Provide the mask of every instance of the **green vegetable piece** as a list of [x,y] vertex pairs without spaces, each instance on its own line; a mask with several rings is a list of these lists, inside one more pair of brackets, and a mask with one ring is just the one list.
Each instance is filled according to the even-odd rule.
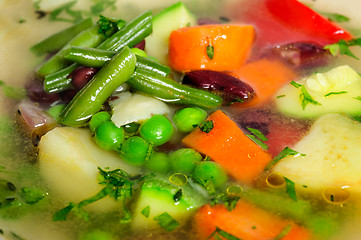
[[142,50],[138,48],[131,48],[132,52],[138,56],[145,57],[147,57],[147,54]]
[[191,175],[194,170],[197,164],[202,161],[202,157],[199,152],[195,151],[194,149],[188,148],[182,148],[175,151],[170,154],[170,163],[174,172],[185,173],[183,174]]
[[207,45],[206,50],[207,56],[210,57],[208,58],[212,60],[214,56],[214,46],[210,44],[208,45]]
[[270,169],[282,159],[289,155],[300,155],[305,156],[305,154],[303,154],[289,148],[290,147],[285,147],[277,156],[272,159],[272,161],[268,163],[265,169],[265,170],[269,170]]
[[204,110],[200,108],[194,107],[187,107],[189,108],[184,108],[179,110],[174,114],[173,119],[174,124],[177,129],[182,132],[190,132],[201,123],[205,120],[207,116],[207,112]]
[[106,39],[107,38],[109,37],[109,33],[114,29],[121,29],[126,23],[126,21],[121,19],[109,18],[100,15],[98,20],[97,23],[99,26],[99,33],[102,33]]
[[56,104],[58,105],[51,106],[47,111],[48,114],[53,117],[56,121],[57,123],[59,120],[59,115],[61,111],[65,106],[65,104]]
[[170,162],[168,154],[161,152],[153,152],[153,153],[149,159],[145,164],[148,169],[152,172],[154,172],[165,173],[169,171],[171,167],[170,166]]
[[[80,21],[82,18],[82,14],[80,10],[73,10],[72,7],[78,2],[76,1],[73,1],[66,3],[57,8],[50,12],[49,16],[49,20],[54,21],[59,21],[72,22],[74,23]],[[58,17],[64,12],[67,15],[69,15],[69,18],[66,18],[62,16]]]
[[139,132],[141,137],[148,141],[156,146],[162,145],[163,144],[167,142],[172,138],[174,131],[173,125],[172,124],[170,120],[164,116],[163,115],[155,114],[150,118],[145,121],[140,127]]
[[210,109],[215,108],[221,106],[222,102],[222,98],[219,96],[204,90],[198,89],[178,83],[171,79],[165,77],[153,72],[146,71],[142,69],[137,68],[135,72],[131,78],[126,82],[130,87],[136,91],[152,96],[167,102],[178,104],[190,105]]
[[30,49],[35,55],[42,55],[46,53],[50,53],[60,49],[65,45],[73,38],[78,34],[84,30],[90,28],[93,24],[91,18],[87,18],[65,29],[50,36],[38,43],[32,46]]
[[150,145],[147,141],[142,138],[138,136],[134,136],[125,140],[120,150],[120,154],[122,158],[130,164],[139,166],[144,164],[147,159],[148,159],[152,149]]
[[104,122],[109,121],[111,120],[111,116],[108,112],[102,111],[93,115],[89,122],[89,129],[93,132],[95,132],[98,127]]
[[162,228],[168,231],[172,231],[179,226],[179,223],[175,220],[166,212],[163,213],[153,218]]
[[114,240],[114,238],[112,234],[108,232],[101,230],[97,229],[90,232],[86,233],[81,236],[79,240]]
[[149,205],[144,208],[143,209],[141,212],[141,214],[143,214],[147,219],[149,217],[150,213],[150,206]]
[[361,38],[356,38],[348,41],[342,40],[344,39],[339,40],[339,42],[332,44],[331,44],[324,46],[324,49],[328,49],[333,56],[335,56],[339,54],[344,55],[346,55],[356,59],[359,60],[359,58],[354,55],[349,48],[349,47],[356,46],[361,46]]
[[214,239],[218,239],[235,240],[242,240],[233,235],[223,230],[216,226],[216,230],[214,230],[214,232],[206,239],[211,239],[213,237]]
[[21,190],[20,194],[22,199],[28,204],[32,205],[39,202],[39,201],[45,197],[45,193],[39,189],[33,188],[23,187]]
[[292,200],[297,201],[297,198],[295,188],[295,183],[289,179],[285,177],[284,177],[286,184],[286,191],[288,195],[289,195]]
[[0,79],[0,86],[2,89],[4,96],[5,96],[12,99],[20,100],[25,98],[27,93],[25,89],[24,88],[7,85],[2,81]]
[[202,183],[207,183],[210,181],[212,181],[214,187],[217,188],[221,188],[227,181],[227,175],[223,169],[216,163],[211,161],[204,161],[200,163],[199,163],[195,168],[192,176],[194,180],[199,182]]
[[275,240],[280,240],[282,239],[291,231],[292,225],[288,225],[284,227],[281,231],[274,239]]
[[107,150],[113,150],[118,149],[123,142],[124,140],[124,132],[123,128],[118,128],[113,122],[109,121],[104,121],[96,128],[95,133],[94,139],[100,148]]
[[321,12],[321,14],[328,18],[331,21],[340,23],[345,22],[349,22],[350,20],[350,18],[346,16],[336,13],[331,13]]
[[152,15],[151,11],[146,11],[134,19],[117,32],[100,44],[97,48],[104,50],[118,51],[127,46],[132,47],[141,41],[146,37],[151,34],[152,30]]
[[45,76],[43,86],[44,84],[44,90],[49,93],[55,93],[63,91],[71,87],[71,83],[72,79],[68,77],[78,66],[77,64],[72,64],[67,67],[61,70]]
[[124,130],[127,134],[136,134],[138,132],[140,125],[139,123],[133,122],[134,123],[130,123],[122,126]]
[[121,51],[108,64],[97,73],[85,87],[81,89],[68,105],[62,110],[59,116],[62,124],[75,127],[79,127],[85,125],[92,115],[99,111],[104,103],[113,92],[122,84],[129,79],[135,68],[136,57],[127,46]]

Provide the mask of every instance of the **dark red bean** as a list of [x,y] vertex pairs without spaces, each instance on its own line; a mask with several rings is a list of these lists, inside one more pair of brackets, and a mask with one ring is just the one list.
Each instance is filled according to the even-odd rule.
[[134,46],[134,48],[138,48],[142,50],[146,49],[145,48],[145,43],[146,45],[144,38],[143,40]]
[[294,42],[296,43],[291,43],[284,45],[275,47],[272,49],[272,53],[298,68],[309,68],[321,66],[326,65],[331,57],[332,56],[329,51],[325,49],[321,46],[317,44],[313,43],[303,42]]
[[59,95],[55,93],[46,93],[41,82],[37,80],[32,80],[26,84],[25,87],[27,91],[27,94],[28,98],[35,102],[42,103],[47,103],[49,104],[55,102],[59,100]]
[[198,71],[193,71],[185,74],[182,81],[184,85],[185,84],[193,86],[198,88],[205,89],[216,92],[218,94],[226,101],[231,101],[238,100],[247,101],[253,97],[254,91],[251,86],[240,80],[239,79],[224,73],[220,72],[205,70],[200,70]]
[[72,78],[72,84],[76,90],[79,90],[83,88],[90,80],[95,74],[98,70],[94,68],[88,67],[79,67],[71,73],[70,77]]

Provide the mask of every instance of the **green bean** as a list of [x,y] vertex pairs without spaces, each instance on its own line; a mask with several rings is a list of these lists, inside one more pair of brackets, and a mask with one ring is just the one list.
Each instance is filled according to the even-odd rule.
[[146,37],[152,33],[152,15],[151,11],[146,11],[130,22],[125,26],[117,32],[100,44],[97,48],[100,49],[105,50],[118,51],[126,46],[130,47],[134,46],[141,41]]
[[73,38],[78,34],[84,30],[90,28],[93,24],[91,18],[87,18],[65,29],[50,36],[38,43],[32,46],[30,49],[34,54],[39,56],[44,54],[46,53],[50,53],[60,49],[64,46]]
[[63,69],[52,74],[47,75],[44,80],[43,85],[45,91],[51,93],[55,93],[60,92],[67,89],[71,86],[71,83],[72,79],[67,77],[79,66],[75,63]]
[[[81,65],[96,68],[100,68],[109,61],[117,53],[114,51],[110,51],[93,48],[87,48],[81,47],[71,46],[67,51],[64,56],[64,58],[70,61],[75,62]],[[155,72],[165,77],[170,73],[170,68],[155,61],[149,58],[136,55],[137,61],[136,68],[141,68],[148,71]]]
[[59,116],[61,124],[77,127],[84,126],[91,117],[94,114],[99,111],[104,103],[113,92],[131,76],[134,71],[136,62],[136,57],[128,47],[126,47],[121,51],[91,79],[85,87],[81,89],[68,105],[61,111]]
[[156,73],[152,72],[139,68],[137,68],[133,75],[127,82],[128,85],[135,90],[142,93],[153,96],[163,101],[178,104],[182,104],[196,106],[210,109],[218,107],[222,104],[222,98],[219,96],[204,90],[198,89],[185,85],[180,84],[169,78],[167,78]]
[[83,31],[76,36],[63,47],[63,48],[47,61],[41,65],[37,72],[41,76],[45,76],[56,72],[70,65],[72,63],[64,58],[64,55],[69,47],[72,46],[95,47],[101,43],[105,38],[103,34],[99,32],[99,25],[95,25],[88,29]]

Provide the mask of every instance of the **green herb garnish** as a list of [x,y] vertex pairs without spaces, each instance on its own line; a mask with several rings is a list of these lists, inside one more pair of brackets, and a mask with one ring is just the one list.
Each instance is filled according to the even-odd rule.
[[303,154],[289,148],[290,147],[285,147],[281,152],[268,163],[265,169],[266,171],[270,169],[277,163],[282,159],[286,157],[286,156],[293,155],[299,155],[304,156],[307,154]]
[[100,14],[98,22],[97,23],[99,26],[99,33],[102,33],[106,38],[110,37],[108,35],[108,33],[115,29],[119,29],[123,27],[126,23],[126,21],[119,19],[108,18],[101,15]]
[[13,99],[18,100],[22,99],[26,97],[26,93],[27,93],[25,89],[20,87],[11,86],[4,84],[6,83],[0,80],[0,86],[2,89],[4,95],[9,98]]
[[144,208],[143,209],[141,212],[141,214],[145,216],[147,219],[149,217],[150,213],[150,206],[149,205]]
[[361,46],[361,38],[356,38],[348,41],[342,40],[344,39],[339,40],[339,42],[332,44],[331,44],[324,46],[324,49],[328,49],[333,56],[335,56],[339,54],[344,55],[346,55],[356,59],[359,60],[359,58],[354,55],[349,48],[349,47],[356,46]]
[[282,239],[291,231],[292,225],[288,225],[284,227],[281,231],[274,239],[275,240],[280,240]]
[[320,103],[313,99],[306,89],[307,88],[303,85],[299,84],[292,80],[290,84],[297,88],[299,88],[301,91],[300,97],[303,110],[305,109],[308,104],[321,105]]
[[34,188],[23,187],[20,192],[20,195],[23,200],[28,204],[32,205],[38,202],[45,197],[45,196],[44,192],[38,189]]
[[[49,15],[49,20],[54,21],[62,21],[75,23],[83,19],[81,11],[77,10],[72,10],[72,7],[78,2],[76,1],[72,1],[63,5],[52,11]],[[60,15],[63,13],[65,14],[63,15],[68,15],[66,18],[65,16],[63,17]]]
[[332,95],[336,95],[343,94],[347,93],[347,91],[341,91],[337,92],[331,92],[324,95],[324,97],[327,97]]
[[214,48],[212,44],[210,43],[209,43],[206,48],[207,56],[212,60],[214,56]]
[[224,231],[218,227],[216,225],[216,229],[207,239],[215,238],[216,239],[223,239],[220,237],[222,237],[227,240],[242,240],[237,237],[231,234],[226,232],[227,231]]
[[264,142],[269,140],[263,135],[263,133],[256,129],[247,127],[247,130],[251,132],[253,134],[247,134],[245,135],[249,138],[263,149],[265,150],[269,148],[268,147]]
[[212,120],[208,121],[205,121],[203,122],[198,126],[202,132],[204,132],[208,133],[213,129],[214,125]]
[[340,23],[345,22],[349,22],[350,20],[350,18],[341,14],[335,13],[329,13],[321,12],[321,15],[325,16],[327,18],[331,21]]
[[96,16],[100,15],[103,11],[109,8],[110,8],[115,11],[116,7],[115,3],[116,5],[117,0],[92,0],[93,3],[94,1],[94,5],[92,5],[90,9],[92,14],[92,15]]
[[354,97],[354,99],[361,101],[361,96],[356,96],[358,97]]
[[297,198],[295,188],[295,183],[289,179],[285,177],[284,177],[286,184],[286,191],[289,196],[292,200],[297,201]]
[[280,95],[276,97],[277,99],[285,97],[287,95]]
[[183,194],[182,189],[180,189],[174,194],[173,198],[174,202],[179,202],[181,199]]
[[155,221],[164,229],[168,231],[172,231],[179,226],[179,223],[174,219],[166,212],[163,213],[155,217],[154,218]]
[[262,132],[257,129],[252,128],[248,127],[247,126],[247,131],[248,129],[251,133],[262,141],[268,141],[268,139],[264,136]]

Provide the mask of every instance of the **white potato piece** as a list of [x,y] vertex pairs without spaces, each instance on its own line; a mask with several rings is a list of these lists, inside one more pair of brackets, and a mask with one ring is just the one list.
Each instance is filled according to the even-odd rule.
[[[79,202],[94,195],[102,189],[102,186],[98,184],[97,177],[99,172],[97,168],[101,167],[102,169],[109,168],[109,170],[122,169],[130,174],[135,174],[139,171],[134,167],[123,162],[115,152],[107,151],[100,149],[93,140],[89,130],[85,129],[66,127],[57,127],[49,132],[41,138],[39,145],[39,159],[40,173],[47,183],[49,187],[53,191],[66,201]],[[92,210],[107,211],[119,207],[119,203],[109,197],[105,198],[88,206]]]
[[115,125],[119,127],[123,125],[128,124],[132,122],[136,122],[150,118],[154,114],[158,114],[165,115],[169,114],[170,110],[167,104],[157,99],[139,94],[133,94],[129,92],[125,92],[117,95],[118,99],[110,102],[110,104],[113,110],[113,114],[111,118]]
[[298,155],[285,157],[274,167],[273,171],[278,173],[294,182],[299,191],[309,191],[317,194],[322,192],[326,189],[334,188],[341,189],[345,189],[355,196],[358,196],[361,192],[361,124],[341,114],[329,114],[321,117],[314,122],[308,134],[292,148],[300,153],[307,154],[304,156]]

